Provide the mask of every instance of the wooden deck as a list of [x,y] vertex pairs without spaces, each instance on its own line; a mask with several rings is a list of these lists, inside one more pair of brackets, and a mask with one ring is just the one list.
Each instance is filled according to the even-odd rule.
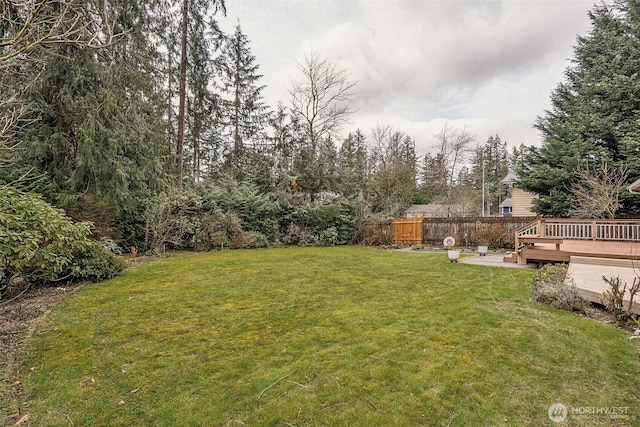
[[[516,262],[520,264],[559,262],[570,263],[566,281],[574,283],[584,298],[597,303],[602,303],[602,295],[609,287],[602,277],[618,277],[630,286],[636,277],[640,277],[640,220],[580,220],[558,219],[539,219],[515,231],[515,240],[516,252],[504,257],[504,262]],[[640,315],[640,301],[635,301],[632,310]]]
[[544,263],[549,262],[569,262],[572,256],[605,258],[614,259],[640,259],[640,220],[623,220],[615,221],[593,220],[543,219],[539,219],[515,231],[515,245],[517,249],[517,256],[513,257],[521,264],[532,262]]
[[570,262],[571,257],[590,257],[614,259],[619,259],[636,260],[640,259],[640,242],[587,241],[573,240],[562,240],[562,243],[531,243],[521,247],[518,257],[519,264],[526,264],[530,262],[537,262],[541,263],[552,262]]

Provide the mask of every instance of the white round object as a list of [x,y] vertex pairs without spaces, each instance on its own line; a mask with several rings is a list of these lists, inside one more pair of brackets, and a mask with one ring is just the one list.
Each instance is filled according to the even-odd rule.
[[447,247],[451,247],[455,246],[456,241],[455,240],[452,236],[449,236],[445,238],[443,242],[443,245]]

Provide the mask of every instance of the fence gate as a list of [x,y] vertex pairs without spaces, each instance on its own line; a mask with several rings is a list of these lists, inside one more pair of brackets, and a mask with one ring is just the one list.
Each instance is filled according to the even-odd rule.
[[421,244],[423,240],[423,220],[422,216],[417,218],[396,218],[392,220],[393,243],[398,244],[407,244],[405,245]]

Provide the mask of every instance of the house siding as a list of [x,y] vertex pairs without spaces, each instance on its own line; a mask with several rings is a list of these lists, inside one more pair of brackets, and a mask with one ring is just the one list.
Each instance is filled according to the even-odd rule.
[[525,191],[514,186],[512,190],[513,210],[512,214],[514,217],[531,216],[535,216],[531,209],[533,205],[534,194]]

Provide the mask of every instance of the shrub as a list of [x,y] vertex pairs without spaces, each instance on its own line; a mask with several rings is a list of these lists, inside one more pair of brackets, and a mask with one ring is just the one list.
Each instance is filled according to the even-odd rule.
[[249,232],[258,232],[267,237],[272,242],[279,227],[280,207],[278,203],[274,201],[270,195],[261,193],[257,186],[247,182],[239,182],[229,179],[221,179],[201,184],[198,189],[203,201],[203,211],[208,212],[220,211],[234,215],[239,219],[242,229]]
[[391,219],[385,216],[371,216],[361,220],[355,233],[353,238],[353,242],[358,244],[375,246],[390,245],[392,242]]
[[329,227],[321,232],[317,237],[317,244],[323,246],[334,246],[343,243],[337,228],[335,227]]
[[329,204],[313,205],[308,209],[302,219],[302,223],[312,228],[316,235],[316,243],[323,245],[343,245],[349,243],[352,239],[357,228],[359,207],[356,202],[341,197],[333,200]]
[[576,312],[584,312],[589,303],[581,297],[577,288],[573,284],[569,285],[565,284],[568,266],[562,264],[556,265],[548,264],[537,271],[533,278],[532,299],[535,301],[550,305],[556,308]]
[[475,240],[477,245],[495,248],[503,248],[509,239],[513,239],[506,229],[503,224],[496,223],[494,224],[484,224],[479,227],[475,233]]
[[123,254],[123,250],[113,239],[106,237],[101,237],[99,240],[100,244],[110,252],[115,255],[119,255]]
[[251,249],[267,247],[268,245],[268,240],[265,236],[260,233],[256,232],[241,232],[234,237],[231,241],[230,245],[231,249]]
[[68,280],[76,281],[79,280],[89,280],[94,282],[98,282],[110,279],[120,274],[123,270],[125,266],[125,261],[118,257],[107,248],[103,243],[94,241],[90,241],[76,246],[73,251],[73,258],[69,267]]
[[[603,292],[601,300],[603,304],[612,314],[618,324],[623,325],[629,324],[633,321],[635,316],[632,310],[634,298],[640,291],[640,278],[636,277],[631,285],[627,290],[627,283],[623,283],[619,276],[607,278],[603,276],[603,280],[609,285],[609,289]],[[624,302],[624,297],[628,290],[629,297],[628,301]]]
[[64,215],[63,211],[55,208],[44,201],[38,195],[22,194],[7,186],[1,186],[0,194],[0,297],[19,276],[29,281],[41,283],[58,278],[72,260],[72,252],[75,244],[84,242],[90,231],[91,223],[74,223]]
[[55,208],[44,201],[37,195],[20,193],[10,187],[2,186],[0,192],[0,297],[18,282],[40,284],[54,281],[84,279],[100,280],[118,274],[124,265],[106,247],[99,243],[90,241],[86,238],[90,233],[91,223],[74,223],[66,217],[63,211]]
[[357,228],[359,207],[356,202],[335,194],[332,198],[326,196],[322,199],[328,203],[310,202],[301,204],[288,216],[286,232],[282,238],[283,243],[291,245],[327,245],[344,245],[351,241]]
[[162,194],[156,197],[145,211],[146,224],[145,229],[145,245],[148,251],[155,253],[161,252],[164,245],[170,245],[176,248],[186,247],[194,232],[196,221],[202,202],[198,195],[189,191],[179,192],[175,190],[166,194]]
[[226,214],[218,210],[203,219],[195,234],[195,249],[208,251],[225,247],[230,247],[234,239],[239,235],[243,233],[239,218],[233,214]]
[[287,228],[286,233],[282,237],[282,241],[285,245],[289,245],[308,246],[314,244],[315,240],[315,235],[313,231],[310,227],[302,226],[295,223],[291,223]]

